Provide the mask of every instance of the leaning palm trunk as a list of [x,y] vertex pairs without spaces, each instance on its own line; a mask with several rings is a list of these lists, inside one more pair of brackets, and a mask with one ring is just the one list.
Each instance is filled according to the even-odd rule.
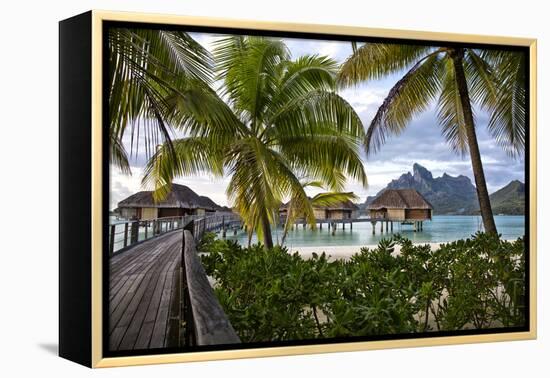
[[272,249],[273,247],[273,242],[271,230],[271,226],[267,212],[268,211],[264,211],[261,222],[262,222],[262,231],[263,235],[264,247],[267,249]]
[[292,203],[289,203],[289,206],[286,219],[285,218],[285,223],[283,232],[281,240],[281,245],[283,245],[285,244],[289,229],[290,229],[291,225],[292,209],[290,205]]
[[461,49],[456,49],[452,56],[458,90],[462,107],[468,145],[476,187],[480,210],[481,215],[486,233],[497,234],[497,231],[491,206],[484,173],[475,127],[466,78],[463,67],[463,61],[464,51]]

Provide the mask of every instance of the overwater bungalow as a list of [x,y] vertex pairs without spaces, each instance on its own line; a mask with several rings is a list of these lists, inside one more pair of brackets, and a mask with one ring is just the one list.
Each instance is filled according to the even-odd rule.
[[351,201],[347,200],[334,205],[326,206],[315,206],[313,208],[316,219],[336,220],[345,219],[354,219],[358,217],[359,207]]
[[200,196],[187,186],[176,184],[172,184],[172,189],[164,200],[156,203],[153,198],[152,191],[141,191],[130,196],[118,203],[118,210],[121,217],[128,219],[148,220],[166,217],[174,217],[188,215],[203,215],[220,211],[224,211],[231,210],[220,206],[206,196]]
[[381,221],[381,232],[385,223],[387,231],[390,225],[393,232],[393,222],[398,222],[402,224],[412,224],[415,231],[419,230],[423,230],[423,222],[432,219],[433,206],[417,191],[413,189],[387,189],[372,201],[367,207],[373,226],[373,235],[375,231],[375,225],[377,221]]
[[413,189],[387,189],[368,205],[369,214],[371,218],[392,220],[397,221],[417,221],[432,220],[433,207],[419,192]]
[[[314,205],[313,209],[316,220],[335,220],[354,219],[358,217],[359,207],[351,201],[345,201],[329,206],[322,206]],[[281,218],[286,218],[288,211],[288,203],[286,203],[281,206],[279,210],[279,214]]]

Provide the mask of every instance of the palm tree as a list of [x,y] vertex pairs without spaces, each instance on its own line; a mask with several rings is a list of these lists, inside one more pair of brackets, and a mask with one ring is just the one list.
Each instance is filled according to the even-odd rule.
[[[186,137],[173,141],[175,158],[168,151],[166,142],[147,163],[143,183],[156,187],[155,196],[161,197],[166,194],[174,177],[208,172],[214,175],[229,177],[226,193],[248,228],[255,231],[267,249],[273,246],[271,226],[276,221],[279,206],[283,198],[292,198],[307,201],[307,196],[298,178],[307,176],[319,181],[332,190],[341,190],[347,178],[354,178],[366,185],[366,176],[359,152],[364,130],[360,119],[349,103],[337,94],[335,81],[338,65],[333,60],[318,56],[304,56],[292,61],[288,48],[281,40],[256,37],[232,36],[217,41],[214,53],[220,85],[220,101],[227,109],[214,117],[210,112],[199,109],[193,114],[187,114],[183,108],[179,113],[184,114],[178,127],[186,132]],[[312,209],[306,209],[306,216],[312,216]]]
[[191,104],[199,102],[202,97],[210,95],[209,85],[213,80],[213,61],[208,51],[186,33],[178,31],[116,28],[111,28],[108,35],[108,53],[109,65],[108,78],[110,85],[109,93],[110,147],[111,162],[117,166],[125,173],[130,173],[128,154],[124,146],[122,139],[127,131],[128,125],[131,125],[131,147],[137,155],[140,140],[144,140],[145,156],[150,156],[159,142],[171,142],[173,131],[170,118],[175,115],[173,101],[183,101]]
[[[358,200],[358,197],[352,192],[328,192],[319,193],[312,198],[307,197],[307,201],[303,202],[302,203],[301,198],[290,199],[286,206],[287,208],[287,213],[283,233],[281,240],[281,245],[284,245],[288,232],[297,219],[303,218],[305,222],[309,223],[312,228],[314,228],[316,224],[316,220],[313,214],[313,207],[329,206],[348,201]],[[314,187],[325,189],[322,183],[318,181],[311,181],[302,183],[303,188]]]
[[[512,95],[518,102],[514,103],[508,90],[513,86],[519,93],[520,79],[512,83],[510,78],[506,78],[509,82],[507,87],[502,81],[506,66],[512,61],[518,61],[517,52],[505,51],[497,52],[460,47],[439,47],[408,45],[368,43],[358,48],[354,45],[354,52],[344,63],[337,79],[341,85],[348,86],[364,81],[373,80],[404,71],[406,72],[391,89],[373,119],[367,131],[364,143],[368,154],[377,151],[389,135],[399,135],[416,114],[425,110],[436,100],[438,119],[443,135],[456,153],[470,155],[484,228],[487,233],[497,233],[491,207],[477,139],[474,113],[472,104],[476,104],[491,115],[488,126],[490,134],[513,155],[524,150],[525,122],[511,112],[509,107],[525,108],[524,97]],[[508,69],[518,68],[517,63]]]

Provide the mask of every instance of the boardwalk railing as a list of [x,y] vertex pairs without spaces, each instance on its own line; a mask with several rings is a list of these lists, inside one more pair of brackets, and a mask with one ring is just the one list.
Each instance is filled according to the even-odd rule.
[[185,346],[204,345],[218,345],[240,343],[240,340],[218,301],[209,281],[196,250],[196,244],[197,236],[221,225],[212,219],[204,218],[197,221],[191,222],[191,227],[184,229],[183,233],[182,254],[182,267],[181,272],[182,292],[183,342]]
[[213,215],[190,215],[175,217],[167,217],[148,220],[131,220],[109,225],[109,255],[116,253],[121,252],[138,243],[174,230],[181,229],[189,224],[193,221],[198,220],[197,225],[205,230],[209,227],[215,224],[218,228],[213,227],[208,230],[213,230],[221,228],[225,230],[225,227],[239,221],[237,216],[232,213],[222,213]]

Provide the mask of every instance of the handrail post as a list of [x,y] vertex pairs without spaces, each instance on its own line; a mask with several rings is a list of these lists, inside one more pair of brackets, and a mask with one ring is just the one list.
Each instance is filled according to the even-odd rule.
[[144,237],[146,241],[148,237],[148,230],[149,222],[147,219],[145,222],[145,235]]
[[127,246],[128,238],[128,222],[126,222],[124,226],[124,234],[123,247],[125,247]]
[[112,256],[114,252],[114,246],[115,236],[116,224],[115,226],[114,224],[110,226],[110,232],[109,251],[109,255]]
[[132,244],[137,243],[139,235],[139,221],[133,221],[131,227],[131,235],[130,244]]

